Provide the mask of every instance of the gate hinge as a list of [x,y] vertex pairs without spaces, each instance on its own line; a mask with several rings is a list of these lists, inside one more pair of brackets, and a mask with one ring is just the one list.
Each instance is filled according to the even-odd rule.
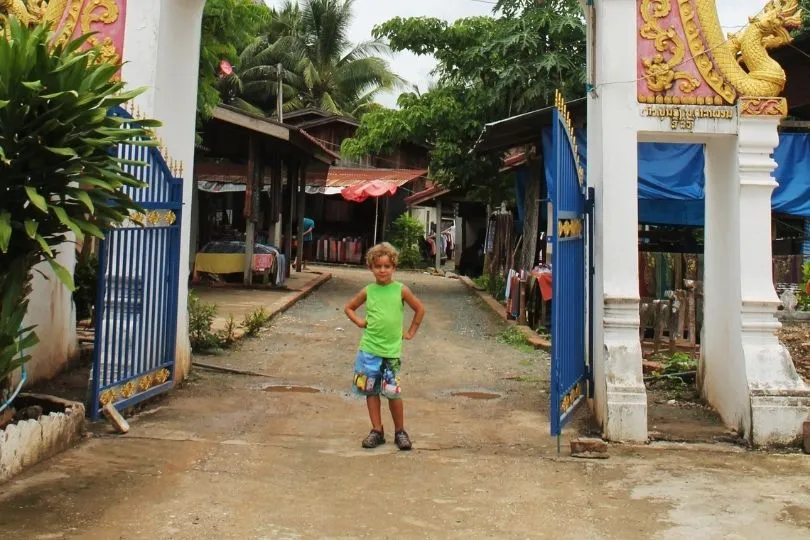
[[586,209],[587,213],[592,214],[595,204],[595,188],[588,186],[586,196]]

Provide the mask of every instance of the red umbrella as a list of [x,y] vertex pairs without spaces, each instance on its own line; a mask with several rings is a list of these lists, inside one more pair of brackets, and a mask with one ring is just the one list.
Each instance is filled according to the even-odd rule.
[[395,184],[382,180],[372,180],[365,182],[359,183],[343,189],[341,193],[344,199],[348,201],[360,203],[371,197],[378,198],[387,195],[394,195],[398,189]]
[[378,223],[379,205],[379,197],[387,195],[394,195],[398,189],[395,184],[382,180],[371,180],[371,181],[360,183],[346,188],[342,190],[341,194],[344,199],[348,201],[360,203],[371,197],[375,197],[375,215],[374,242],[376,245]]

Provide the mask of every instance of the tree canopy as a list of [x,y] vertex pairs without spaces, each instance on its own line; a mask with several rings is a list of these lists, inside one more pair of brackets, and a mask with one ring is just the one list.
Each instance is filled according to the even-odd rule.
[[220,103],[221,99],[217,86],[220,69],[220,63],[224,60],[233,63],[237,62],[240,54],[270,22],[270,9],[262,3],[257,4],[254,0],[207,0],[202,19],[199,80],[198,87],[198,121],[210,118],[212,110]]
[[[254,112],[271,112],[275,110],[278,87],[278,63],[284,67],[284,109],[289,110],[312,107],[356,117],[373,108],[378,93],[401,87],[403,82],[391,69],[385,57],[391,52],[386,44],[376,39],[356,44],[349,41],[348,34],[353,15],[354,0],[286,0],[284,4],[271,10],[257,6],[264,14],[246,26],[248,33],[240,31],[238,40],[216,39],[213,44],[227,43],[232,48],[209,47],[209,57],[202,68],[213,82],[205,88],[215,98],[213,91],[218,90],[225,101]],[[210,22],[213,31],[220,32],[223,15],[219,10],[229,3],[236,5],[250,0],[215,0],[220,5],[210,8]],[[234,64],[234,74],[217,79],[219,58],[223,55]],[[203,103],[217,101],[206,98]]]
[[410,51],[418,55],[433,55],[439,63],[434,73],[437,79],[436,86],[424,93],[407,93],[400,96],[397,110],[377,110],[364,116],[355,138],[343,142],[343,152],[352,157],[388,150],[401,142],[428,143],[431,147],[431,175],[448,186],[471,188],[491,184],[500,160],[493,157],[476,157],[469,153],[485,123],[546,106],[553,101],[554,91],[559,90],[569,96],[579,96],[584,92],[585,52],[585,28],[577,0],[549,0],[539,3],[527,0],[504,0],[497,5],[493,16],[464,18],[451,24],[435,18],[396,18],[374,28],[374,37],[387,40],[395,51]]

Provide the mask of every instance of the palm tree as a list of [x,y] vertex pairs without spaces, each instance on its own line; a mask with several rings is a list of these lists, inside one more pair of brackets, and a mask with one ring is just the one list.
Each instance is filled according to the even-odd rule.
[[228,101],[247,109],[251,107],[274,111],[278,80],[276,64],[284,65],[284,110],[292,110],[308,107],[315,107],[338,114],[358,117],[374,107],[376,97],[382,92],[402,87],[405,81],[391,71],[389,64],[382,56],[391,54],[390,48],[378,39],[354,45],[348,38],[354,0],[303,0],[300,4],[287,0],[281,8],[274,10],[270,22],[264,30],[265,34],[244,50],[236,67],[234,75],[223,80],[221,87]]

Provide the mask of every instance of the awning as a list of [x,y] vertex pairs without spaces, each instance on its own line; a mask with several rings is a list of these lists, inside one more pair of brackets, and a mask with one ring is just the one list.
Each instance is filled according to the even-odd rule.
[[435,185],[410,196],[405,199],[405,203],[410,206],[418,205],[442,196],[452,191],[439,185]]
[[[398,188],[425,176],[428,171],[415,169],[342,168],[337,167],[330,167],[325,181],[308,177],[306,193],[312,195],[338,195],[346,188],[364,185],[376,181],[381,181]],[[199,189],[205,191],[213,193],[238,192],[245,191],[245,181],[247,170],[246,165],[217,165],[205,164],[200,166],[197,176]],[[265,184],[270,184],[270,176],[267,172],[264,179]]]
[[[471,150],[479,154],[500,151],[506,151],[512,148],[531,143],[540,143],[542,126],[550,124],[553,110],[553,106],[486,124],[477,141]],[[585,97],[567,102],[567,105],[572,114],[584,118],[587,106],[587,101]]]

